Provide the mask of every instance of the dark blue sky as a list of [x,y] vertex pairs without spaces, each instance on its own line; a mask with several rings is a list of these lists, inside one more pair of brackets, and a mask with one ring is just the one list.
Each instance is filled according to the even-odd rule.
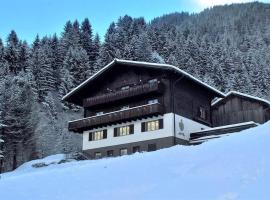
[[127,14],[133,17],[140,17],[142,16],[148,21],[158,16],[168,13],[186,11],[191,12],[198,12],[209,6],[216,4],[221,4],[235,2],[245,2],[249,0],[5,0],[1,2],[0,21],[0,37],[6,41],[7,34],[13,29],[16,31],[20,38],[31,42],[37,33],[41,36],[47,35],[51,35],[54,33],[60,34],[66,21],[78,19],[81,22],[85,17],[88,17],[93,27],[94,31],[103,36],[110,23],[117,20],[121,16]]

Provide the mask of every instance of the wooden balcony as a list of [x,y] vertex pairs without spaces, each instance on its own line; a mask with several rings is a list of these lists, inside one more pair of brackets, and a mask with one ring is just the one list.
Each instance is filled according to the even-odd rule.
[[113,92],[101,95],[88,98],[83,101],[83,107],[88,107],[95,106],[116,101],[134,97],[137,97],[141,95],[147,94],[158,93],[162,93],[163,90],[162,83],[159,81],[152,83],[147,83],[139,85],[134,86],[129,88],[130,89],[115,91],[117,92]]
[[110,125],[115,124],[121,122],[126,122],[131,120],[144,118],[161,114],[164,114],[164,106],[158,103],[153,103],[155,104],[149,104],[135,107],[127,109],[103,114],[98,116],[94,116],[73,121],[69,122],[69,130],[75,132],[82,132],[82,131],[91,129],[107,125]]

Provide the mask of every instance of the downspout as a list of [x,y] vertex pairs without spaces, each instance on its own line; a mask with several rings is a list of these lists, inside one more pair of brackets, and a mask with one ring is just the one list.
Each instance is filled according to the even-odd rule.
[[180,82],[184,77],[184,75],[182,75],[182,76],[174,81],[172,89],[172,102],[173,108],[172,106],[174,121],[173,119],[174,125],[173,123],[174,131],[174,145],[176,145],[176,124],[175,126],[176,121],[175,106],[175,89],[176,83]]

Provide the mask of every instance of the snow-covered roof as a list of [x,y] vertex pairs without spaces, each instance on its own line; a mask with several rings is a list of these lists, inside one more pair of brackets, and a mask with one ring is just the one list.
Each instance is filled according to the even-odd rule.
[[136,61],[126,60],[118,59],[114,59],[114,60],[104,67],[97,72],[89,78],[76,87],[68,93],[61,99],[64,100],[65,100],[73,94],[82,88],[91,81],[98,77],[100,75],[115,64],[121,64],[132,65],[140,67],[147,67],[158,68],[163,69],[172,70],[187,77],[197,83],[212,91],[220,96],[224,97],[226,95],[225,94],[209,85],[203,82],[186,72],[172,65],[166,64],[155,63]]
[[231,91],[227,93],[225,98],[220,98],[213,102],[212,105],[213,106],[225,99],[229,96],[231,95],[235,95],[251,99],[253,99],[253,100],[261,102],[269,106],[270,108],[270,102],[267,100],[257,97],[243,93],[236,91]]

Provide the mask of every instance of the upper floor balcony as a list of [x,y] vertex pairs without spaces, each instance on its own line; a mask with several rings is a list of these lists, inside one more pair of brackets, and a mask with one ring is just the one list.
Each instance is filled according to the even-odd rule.
[[103,126],[110,125],[122,122],[125,122],[133,120],[157,115],[164,114],[164,108],[162,104],[158,103],[154,103],[152,104],[148,104],[117,111],[108,113],[105,113],[101,115],[93,116],[73,121],[69,122],[68,126],[70,131],[79,132]]
[[162,93],[163,89],[163,87],[162,82],[158,81],[150,83],[146,83],[130,87],[129,87],[126,89],[121,90],[104,94],[97,96],[91,97],[83,100],[83,107],[88,107],[100,105],[107,103],[114,102],[116,101],[134,97],[137,97],[141,95],[147,94],[158,93]]

